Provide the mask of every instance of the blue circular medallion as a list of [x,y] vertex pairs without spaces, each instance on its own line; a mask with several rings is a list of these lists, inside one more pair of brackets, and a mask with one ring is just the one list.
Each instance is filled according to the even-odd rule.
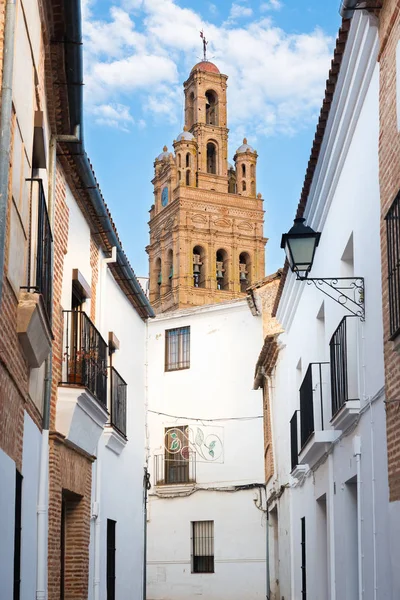
[[168,203],[168,188],[167,186],[163,188],[162,193],[161,200],[162,206],[166,206]]

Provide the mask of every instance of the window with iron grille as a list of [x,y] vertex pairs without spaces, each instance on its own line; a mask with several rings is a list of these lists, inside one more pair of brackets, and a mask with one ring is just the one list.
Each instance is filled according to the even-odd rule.
[[390,316],[390,339],[394,339],[400,332],[400,192],[399,192],[389,210],[385,218],[386,222],[387,242],[388,281],[389,314]]
[[190,326],[188,326],[184,327],[166,330],[165,361],[165,371],[170,371],[190,368]]
[[115,600],[115,593],[116,571],[115,567],[116,559],[116,521],[107,518],[107,563],[106,567],[107,571],[107,600]]
[[198,521],[196,522],[192,522],[192,573],[214,573],[214,521]]
[[306,600],[307,596],[307,589],[306,566],[306,522],[304,516],[301,520],[301,559],[302,581],[302,590],[301,594],[302,596],[302,600]]
[[110,417],[111,425],[115,428],[126,437],[126,413],[127,385],[126,383],[113,366],[111,369],[111,386],[110,409]]

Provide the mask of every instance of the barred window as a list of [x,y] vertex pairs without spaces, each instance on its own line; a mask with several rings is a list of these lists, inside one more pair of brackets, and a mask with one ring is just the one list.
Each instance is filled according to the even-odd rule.
[[170,371],[190,368],[190,326],[178,328],[166,330],[165,364],[165,371]]
[[400,332],[400,191],[385,217],[386,222],[387,240],[388,276],[388,291],[390,319],[390,335],[393,340]]
[[197,522],[192,522],[192,573],[214,573],[214,521],[199,521]]

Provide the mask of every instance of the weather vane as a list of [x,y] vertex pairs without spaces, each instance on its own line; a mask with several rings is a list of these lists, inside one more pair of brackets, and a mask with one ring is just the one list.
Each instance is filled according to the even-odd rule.
[[203,51],[204,61],[207,61],[207,48],[208,42],[205,37],[203,30],[200,33],[200,37],[202,38],[203,42]]

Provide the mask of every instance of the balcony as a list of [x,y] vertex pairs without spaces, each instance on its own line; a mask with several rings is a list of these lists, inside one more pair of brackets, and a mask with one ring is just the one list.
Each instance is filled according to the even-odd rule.
[[290,429],[291,451],[291,475],[296,478],[300,478],[299,477],[306,472],[306,466],[299,464],[299,450],[298,446],[299,434],[299,422],[298,415],[299,411],[297,409],[293,415],[290,421]]
[[[51,321],[52,281],[52,245],[53,241],[42,180],[34,178],[32,185],[31,213],[33,217],[30,229],[27,277],[27,285],[21,287],[19,299],[17,318],[17,331],[20,342],[29,365],[34,368],[40,367],[50,352],[52,342]],[[37,215],[36,220],[33,215]]]
[[298,456],[299,464],[304,465],[308,464],[311,469],[317,463],[328,450],[330,446],[337,438],[341,432],[333,429],[327,422],[326,413],[329,406],[329,399],[328,395],[329,387],[329,363],[310,363],[302,383],[299,391],[300,399],[300,439],[301,449]]
[[168,452],[154,456],[155,486],[172,486],[188,484],[192,484],[196,482],[196,453],[187,449],[183,457],[182,454],[174,455]]
[[116,454],[119,455],[122,451],[126,444],[127,439],[126,435],[127,431],[126,421],[127,399],[127,384],[113,366],[110,371],[110,418],[109,423],[105,430],[106,446]]
[[98,440],[108,417],[107,406],[107,344],[87,315],[82,311],[64,311],[64,347],[63,378],[58,390],[58,395],[56,425],[58,431],[71,441],[89,453],[94,454]]
[[358,417],[360,406],[357,372],[357,359],[358,355],[357,348],[357,319],[350,317],[345,317],[340,323],[333,335],[330,341],[330,373],[331,383],[332,417],[331,422],[334,428],[343,430],[351,426]]

